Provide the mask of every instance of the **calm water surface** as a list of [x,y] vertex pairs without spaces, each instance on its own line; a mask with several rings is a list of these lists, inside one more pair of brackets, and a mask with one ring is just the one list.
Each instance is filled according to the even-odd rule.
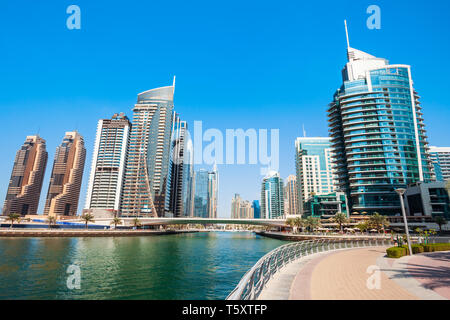
[[[283,241],[261,237],[248,232],[207,232],[192,234],[144,237],[90,238],[0,238],[0,299],[224,299],[236,285],[244,274],[263,255],[278,246],[283,245]],[[81,272],[81,288],[71,290],[67,288],[66,282],[68,277],[67,267],[72,264],[79,265]]]

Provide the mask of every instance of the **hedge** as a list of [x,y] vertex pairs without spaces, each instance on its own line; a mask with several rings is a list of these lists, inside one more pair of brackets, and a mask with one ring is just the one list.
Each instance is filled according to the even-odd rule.
[[[425,252],[446,251],[450,251],[450,243],[436,243],[434,244],[412,244],[411,247],[413,254],[416,254]],[[401,258],[399,257],[405,256],[409,254],[409,250],[407,245],[405,245],[401,247],[393,247],[386,249],[387,255],[390,258]]]

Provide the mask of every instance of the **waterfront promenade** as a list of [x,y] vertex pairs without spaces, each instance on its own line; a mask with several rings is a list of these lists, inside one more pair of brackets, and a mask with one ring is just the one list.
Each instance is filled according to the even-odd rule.
[[434,300],[450,299],[450,252],[436,252],[404,257],[397,259],[386,258],[386,247],[375,247],[373,248],[343,249],[331,252],[324,252],[301,258],[289,264],[276,273],[273,278],[269,281],[259,297],[260,300],[270,299],[291,300]]

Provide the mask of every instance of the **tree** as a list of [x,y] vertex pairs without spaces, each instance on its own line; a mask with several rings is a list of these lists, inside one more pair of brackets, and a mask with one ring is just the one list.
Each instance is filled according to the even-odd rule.
[[294,219],[290,218],[286,219],[286,225],[292,228],[293,228],[293,232],[295,233],[295,224]]
[[304,225],[304,220],[302,218],[298,217],[297,216],[294,220],[294,226],[299,229],[303,227]]
[[81,216],[82,221],[83,219],[85,223],[85,228],[87,229],[88,227],[88,223],[91,222],[96,222],[94,221],[94,217],[93,215],[89,213],[86,213]]
[[381,230],[385,231],[384,230],[385,227],[389,226],[389,223],[386,217],[379,214],[380,213],[375,212],[374,215],[370,216],[369,221],[369,226],[375,228],[378,232]]
[[53,225],[55,225],[57,220],[55,216],[48,216],[47,218],[47,222],[49,226],[49,228],[52,228]]
[[14,228],[13,227],[14,222],[20,222],[21,219],[21,215],[16,213],[9,213],[7,216],[6,220],[9,221],[7,220],[11,221],[10,228]]
[[331,219],[336,223],[338,223],[340,231],[342,231],[342,226],[347,223],[349,222],[345,214],[343,213],[336,213],[334,217]]
[[368,230],[370,226],[369,225],[367,221],[363,221],[365,222],[361,222],[355,227],[357,228],[362,232],[364,232]]
[[121,225],[122,224],[122,220],[120,218],[116,217],[114,217],[111,221],[110,225],[114,225],[115,230],[117,226],[117,225]]
[[313,231],[317,228],[321,226],[320,220],[321,219],[316,217],[310,216],[309,215],[306,219],[306,226],[310,229],[308,230]]
[[141,226],[141,222],[140,222],[139,218],[134,218],[133,221],[133,226],[137,228],[140,226]]
[[434,218],[434,222],[439,226],[439,233],[443,232],[442,231],[442,225],[446,225],[447,224],[447,220],[442,216],[437,216]]

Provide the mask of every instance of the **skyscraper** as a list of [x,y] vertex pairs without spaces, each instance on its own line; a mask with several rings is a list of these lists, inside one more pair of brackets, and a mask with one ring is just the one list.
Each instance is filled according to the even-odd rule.
[[217,210],[218,188],[218,172],[217,167],[215,164],[212,171],[208,171],[205,169],[201,169],[195,173],[194,201],[193,210],[193,216],[197,217],[212,218],[217,218]]
[[39,203],[39,199],[42,187],[48,156],[46,149],[46,141],[37,135],[34,136],[27,136],[25,142],[16,154],[13,168],[3,208],[3,215],[7,215],[11,213],[15,213],[23,215],[33,215],[37,213]]
[[209,214],[208,206],[209,200],[208,193],[209,175],[208,171],[204,169],[201,169],[195,173],[195,177],[194,202],[193,217],[208,218],[208,212]]
[[431,158],[434,169],[435,177],[437,181],[450,181],[450,147],[436,147],[430,146],[430,152]]
[[218,193],[219,175],[216,164],[214,164],[213,169],[212,171],[208,172],[208,217],[211,218],[217,218]]
[[254,217],[254,207],[251,202],[242,199],[239,194],[235,194],[235,195],[232,200],[231,205],[231,218],[234,219],[253,219]]
[[252,204],[253,210],[253,214],[255,219],[257,219],[261,218],[261,214],[260,201],[258,200],[253,200]]
[[107,210],[114,214],[118,214],[121,195],[127,154],[130,131],[130,123],[128,118],[122,113],[120,114],[114,114],[111,119],[103,119],[99,120],[98,124],[90,175],[85,205],[85,209],[90,210]]
[[353,211],[370,213],[395,214],[400,213],[400,204],[396,189],[418,181],[429,181],[431,177],[431,163],[422,110],[418,95],[413,86],[410,66],[402,64],[390,65],[388,61],[347,46],[348,61],[342,72],[343,84],[336,92],[333,100],[328,109],[329,130],[334,151],[334,161],[337,177],[338,188],[346,192]]
[[285,206],[285,211],[286,215],[298,215],[298,198],[297,179],[295,175],[289,175],[287,179],[286,180],[286,184],[284,188]]
[[76,215],[77,211],[86,155],[86,151],[83,138],[77,131],[73,132],[66,132],[61,145],[57,147],[54,160],[53,166],[44,212],[47,215],[52,216],[65,215],[71,216]]
[[129,145],[120,210],[122,216],[164,216],[165,198],[169,164],[171,133],[173,122],[173,102],[175,83],[173,85],[149,90],[138,94],[138,98],[133,110],[133,119]]
[[330,142],[330,138],[322,137],[300,137],[295,140],[296,156],[296,170],[297,198],[297,210],[298,214],[303,214],[303,205],[313,194],[320,195],[328,194],[334,191],[334,177],[332,169],[332,150]]
[[267,219],[271,219],[282,218],[285,216],[284,205],[284,190],[283,181],[280,177],[279,173],[275,171],[270,171],[267,176],[263,180],[261,190],[261,218]]
[[178,115],[174,113],[174,119],[172,131],[171,145],[169,161],[169,169],[167,182],[166,199],[165,207],[166,215],[178,217],[185,216],[191,216],[192,206],[192,188],[193,164],[193,153],[192,142],[187,132],[187,125],[186,121],[181,121]]

